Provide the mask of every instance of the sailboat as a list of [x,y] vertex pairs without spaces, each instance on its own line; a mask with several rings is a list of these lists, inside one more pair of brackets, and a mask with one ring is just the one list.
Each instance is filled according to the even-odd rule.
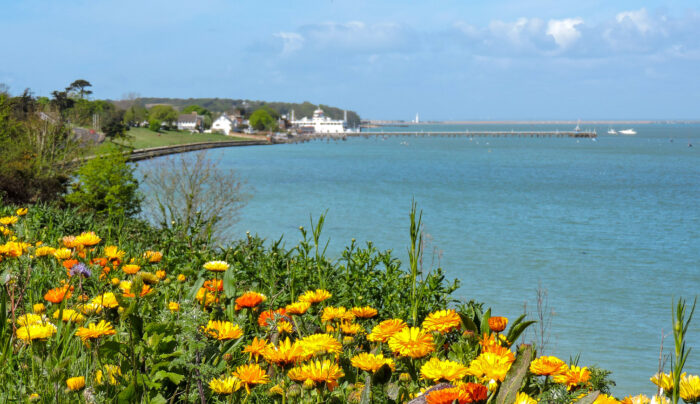
[[631,129],[627,129],[621,130],[618,132],[623,135],[636,135],[637,133],[635,130],[630,128]]
[[574,129],[575,132],[579,132],[581,131],[580,124],[580,118],[577,123],[577,125]]
[[610,128],[607,132],[607,134],[612,135],[616,135],[618,134],[614,129]]

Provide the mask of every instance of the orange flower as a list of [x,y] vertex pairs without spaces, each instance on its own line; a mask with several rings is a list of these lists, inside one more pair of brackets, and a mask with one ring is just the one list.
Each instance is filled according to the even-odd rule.
[[203,287],[209,291],[214,292],[219,292],[223,291],[223,280],[211,279],[213,280],[208,280],[204,282]]
[[326,290],[322,289],[318,289],[314,291],[310,290],[299,296],[298,300],[302,302],[317,303],[321,302],[331,297],[333,295]]
[[311,304],[312,303],[306,302],[296,302],[291,304],[290,304],[285,307],[287,314],[294,315],[301,315],[305,313],[310,308]]
[[249,360],[252,360],[253,356],[255,356],[255,361],[257,362],[260,355],[263,355],[268,345],[267,340],[263,339],[259,339],[255,336],[253,341],[243,349],[243,352],[246,352],[250,354]]
[[539,375],[550,376],[562,374],[568,370],[567,365],[561,360],[553,356],[542,356],[532,361],[530,365],[530,371],[534,374]]
[[127,265],[123,265],[122,268],[123,272],[129,275],[131,275],[135,274],[140,270],[140,266],[139,265],[131,264],[125,264]]
[[423,322],[423,328],[427,331],[435,331],[443,334],[460,327],[461,319],[455,310],[449,309],[451,310],[442,310],[429,314]]
[[276,316],[285,316],[286,312],[285,308],[281,308],[276,310],[268,310],[264,311],[259,315],[258,319],[258,323],[261,327],[265,327],[269,325],[274,321]]
[[367,318],[371,318],[377,315],[377,310],[369,306],[364,306],[366,307],[353,307],[350,311],[358,318],[366,319]]
[[582,368],[574,365],[569,369],[562,373],[553,376],[553,381],[557,383],[564,384],[566,385],[568,390],[572,390],[576,386],[581,383],[586,384],[589,380],[591,375],[586,366]]
[[80,261],[76,260],[77,259],[68,259],[64,261],[63,261],[62,265],[67,269],[69,270]]
[[508,321],[509,320],[505,317],[493,316],[488,319],[489,328],[494,332],[502,332],[506,328]]
[[428,394],[426,402],[429,404],[451,404],[456,400],[461,404],[472,403],[486,400],[488,392],[487,388],[482,385],[474,383],[466,383],[457,387],[435,390],[429,393]]
[[242,308],[252,308],[257,306],[266,300],[266,296],[262,294],[252,291],[246,292],[235,300],[235,309],[239,310]]
[[91,260],[91,264],[96,265],[100,265],[98,266],[104,267],[108,264],[109,260],[107,258],[101,257],[103,258],[95,258]]
[[435,350],[434,341],[432,335],[429,333],[416,327],[406,327],[389,338],[389,346],[392,351],[402,357],[410,357],[415,359],[424,357]]
[[321,320],[323,322],[330,322],[335,320],[342,321],[353,321],[355,316],[344,307],[336,307],[328,306],[323,309]]
[[59,287],[50,290],[44,295],[44,299],[48,301],[56,304],[60,303],[65,299],[70,298],[71,292],[67,286]]
[[159,252],[155,251],[149,251],[151,250],[147,251],[143,254],[144,258],[148,260],[149,263],[157,263],[161,261],[163,255]]
[[391,319],[383,321],[373,328],[371,333],[367,337],[368,340],[374,342],[387,342],[391,336],[402,330],[408,326],[403,320],[399,319]]
[[257,364],[248,364],[237,367],[233,374],[234,377],[238,378],[245,387],[247,393],[250,394],[250,386],[258,384],[265,384],[269,382],[269,379],[265,371]]

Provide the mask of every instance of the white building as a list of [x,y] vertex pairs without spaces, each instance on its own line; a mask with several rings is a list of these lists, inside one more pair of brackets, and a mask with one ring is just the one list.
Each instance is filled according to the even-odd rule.
[[223,134],[228,135],[238,126],[238,121],[235,119],[230,117],[224,113],[212,123],[212,127],[211,128],[212,132],[223,132]]
[[311,119],[304,117],[299,120],[294,120],[294,112],[292,110],[291,125],[299,130],[299,131],[307,133],[345,133],[347,129],[347,120],[334,120],[325,116],[322,109],[316,109]]
[[193,113],[179,115],[177,122],[177,126],[178,130],[184,131],[197,132],[201,133],[204,128],[204,117],[199,115],[195,112],[191,112]]

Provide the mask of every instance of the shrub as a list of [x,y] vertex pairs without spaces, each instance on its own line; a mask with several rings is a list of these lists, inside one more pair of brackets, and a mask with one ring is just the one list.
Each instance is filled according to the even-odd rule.
[[150,119],[149,122],[149,126],[148,126],[151,131],[158,132],[160,131],[161,125],[162,124],[160,120],[156,119]]

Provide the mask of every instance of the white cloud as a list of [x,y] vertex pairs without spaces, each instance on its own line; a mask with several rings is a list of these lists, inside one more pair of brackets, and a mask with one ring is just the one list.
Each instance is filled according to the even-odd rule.
[[630,24],[637,28],[640,32],[645,33],[649,32],[653,28],[653,24],[645,8],[634,11],[626,11],[616,14],[616,21],[621,24]]
[[283,43],[283,48],[282,53],[286,55],[293,53],[299,50],[303,47],[304,41],[304,37],[297,33],[293,32],[281,32],[274,35],[274,36],[282,39]]
[[583,24],[583,20],[579,18],[566,18],[568,19],[556,20],[549,20],[546,34],[553,37],[557,45],[562,48],[567,48],[575,42],[581,37],[581,32],[576,29],[578,25]]
[[498,20],[492,21],[489,25],[489,29],[492,35],[496,37],[505,39],[515,45],[522,45],[529,44],[531,40],[542,32],[543,26],[543,21],[539,19],[520,18],[514,22],[505,22]]

